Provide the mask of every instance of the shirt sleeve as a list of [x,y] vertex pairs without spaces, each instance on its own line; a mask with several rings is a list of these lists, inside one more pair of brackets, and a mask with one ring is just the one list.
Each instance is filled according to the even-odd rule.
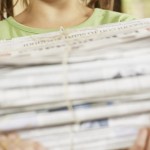
[[101,20],[103,24],[114,23],[120,22],[124,22],[134,20],[136,19],[132,16],[127,14],[126,14],[113,11],[106,10],[102,10],[101,12],[102,20]]
[[133,20],[137,19],[132,16],[127,14],[121,14],[119,20],[119,22],[129,21]]

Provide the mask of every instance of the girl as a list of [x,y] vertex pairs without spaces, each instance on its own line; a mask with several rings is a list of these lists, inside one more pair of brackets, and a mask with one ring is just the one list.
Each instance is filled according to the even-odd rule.
[[[124,21],[128,21],[134,18],[128,15],[115,12],[102,9],[93,9],[95,5],[100,6],[104,8],[113,8],[111,3],[105,3],[110,0],[93,0],[89,1],[83,0],[32,0],[26,1],[28,0],[23,0],[24,4],[26,5],[26,9],[20,14],[16,16],[13,16],[13,4],[12,0],[0,0],[0,19],[2,20],[0,23],[0,39],[11,39],[11,38],[24,36],[43,33],[54,31],[58,30],[62,25],[65,28],[80,28],[92,26],[96,26],[102,24]],[[31,142],[21,140],[18,136],[12,135],[5,136],[1,134],[0,139],[0,150],[45,150],[39,144]],[[143,129],[139,134],[139,136],[135,144],[131,150],[150,150],[150,133],[149,129]],[[8,17],[7,20],[3,18]]]
[[17,16],[13,17],[12,17],[13,12],[12,11],[12,0],[0,0],[1,4],[1,12],[0,19],[4,19],[4,15],[7,16],[12,16],[8,18],[0,22],[0,39],[8,39],[16,37],[24,36],[42,33],[54,31],[58,30],[62,25],[65,28],[79,28],[92,26],[96,26],[102,24],[117,22],[124,21],[128,21],[133,19],[134,18],[128,15],[101,9],[92,9],[96,3],[98,6],[99,4],[105,8],[107,8],[112,7],[112,3],[109,7],[109,3],[105,3],[108,1],[108,2],[111,0],[103,0],[98,2],[98,0],[93,0],[87,4],[87,0],[33,0],[29,0],[29,4],[27,0],[23,0],[24,4],[28,5],[27,6],[27,9]]

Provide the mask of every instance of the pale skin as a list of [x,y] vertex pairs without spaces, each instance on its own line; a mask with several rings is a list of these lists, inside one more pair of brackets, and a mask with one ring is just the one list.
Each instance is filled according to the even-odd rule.
[[[17,16],[14,17],[15,20],[24,25],[35,28],[39,28],[46,29],[54,28],[56,29],[61,27],[59,26],[67,27],[71,27],[80,24],[88,19],[93,13],[93,9],[89,8],[88,7],[77,0],[30,0],[30,4],[26,10]],[[45,148],[38,143],[21,139],[21,138],[14,134],[4,135],[5,134],[0,134],[0,150],[46,150]],[[128,150],[150,150],[150,130],[149,128],[145,128],[140,131],[136,141],[135,140],[135,144]]]

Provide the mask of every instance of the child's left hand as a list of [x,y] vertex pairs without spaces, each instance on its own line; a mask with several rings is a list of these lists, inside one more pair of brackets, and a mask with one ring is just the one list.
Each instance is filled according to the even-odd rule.
[[39,143],[30,141],[31,140],[23,140],[18,136],[15,134],[12,134],[8,135],[0,135],[0,150],[45,150]]

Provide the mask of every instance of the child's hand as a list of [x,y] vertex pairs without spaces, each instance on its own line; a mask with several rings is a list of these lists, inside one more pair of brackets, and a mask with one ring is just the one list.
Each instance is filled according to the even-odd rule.
[[130,150],[150,150],[150,129],[146,128],[148,129],[144,128],[146,129],[142,129],[139,133],[138,137],[134,145]]
[[20,139],[19,136],[15,135],[16,134],[12,134],[7,136],[3,135],[0,135],[0,150],[45,150],[39,143],[25,140]]

